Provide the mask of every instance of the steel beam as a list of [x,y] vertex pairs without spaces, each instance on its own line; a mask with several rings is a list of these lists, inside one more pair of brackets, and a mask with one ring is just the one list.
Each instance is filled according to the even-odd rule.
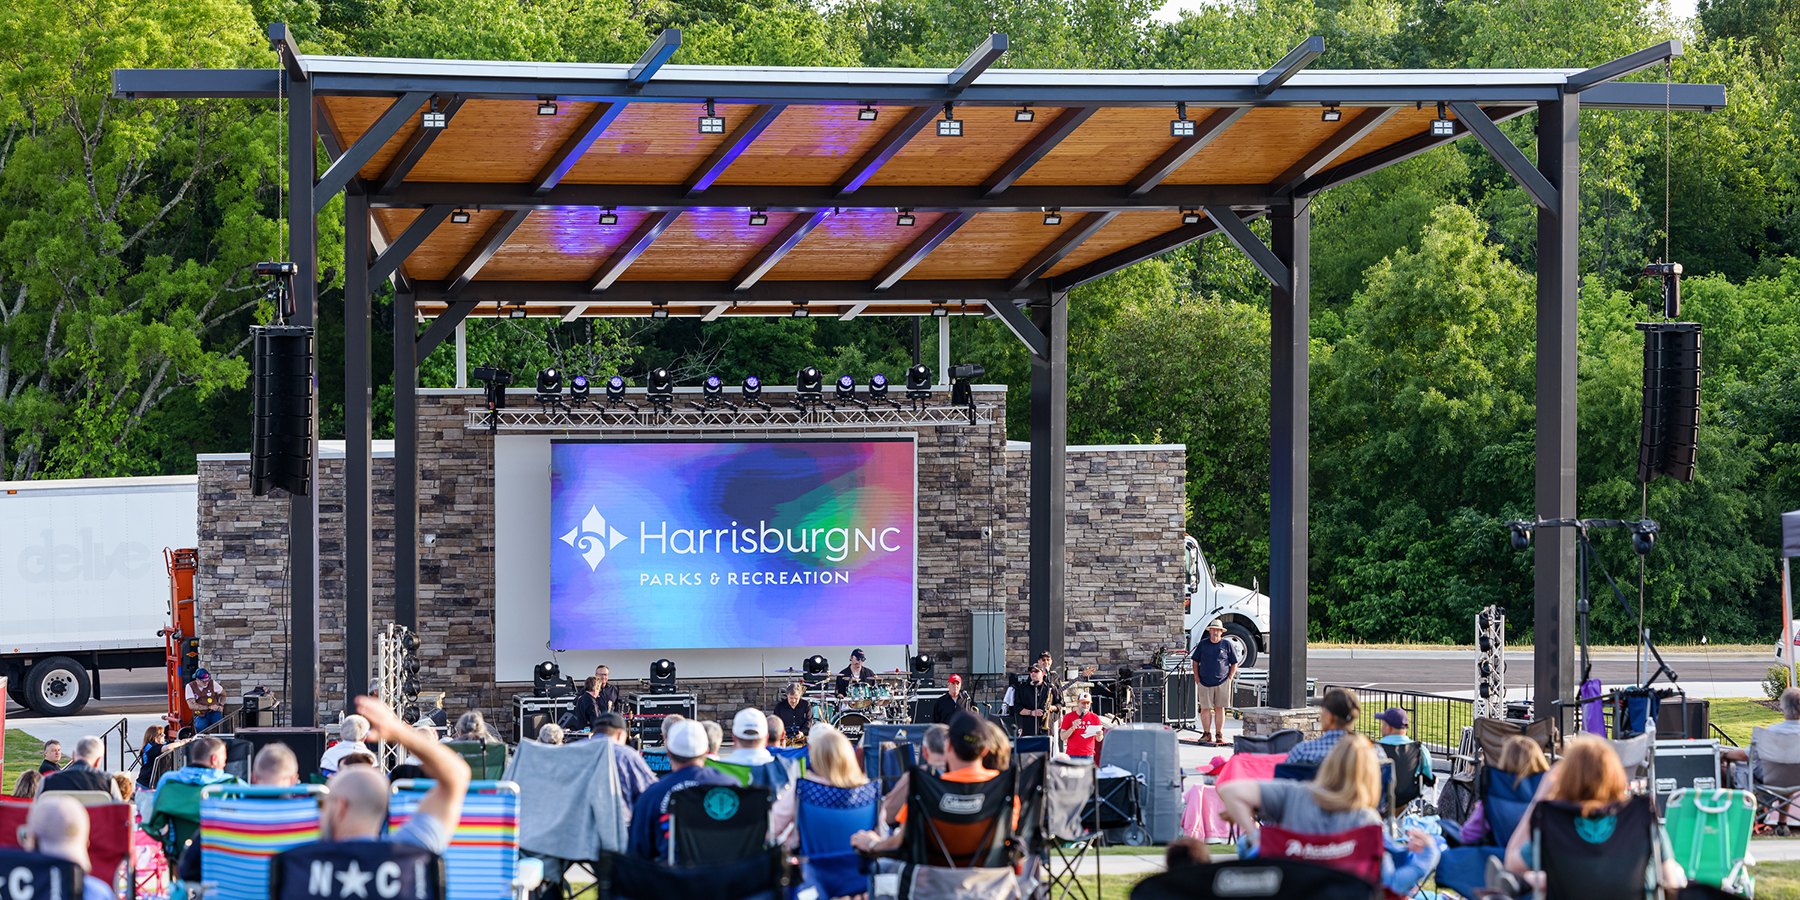
[[415,356],[418,365],[422,365],[432,352],[454,333],[458,327],[479,304],[477,300],[454,300],[445,311],[434,318],[424,333],[416,339]]
[[429,206],[413,220],[397,239],[390,244],[386,250],[382,251],[370,268],[370,282],[378,282],[399,271],[400,266],[454,210],[454,206],[449,204]]
[[[1540,175],[1554,187],[1557,205],[1537,212],[1535,511],[1539,518],[1572,518],[1577,514],[1577,305],[1579,268],[1579,154],[1581,94],[1571,94],[1539,108],[1537,135]],[[1540,529],[1534,540],[1534,708],[1539,719],[1557,715],[1564,733],[1569,733],[1580,674],[1575,666],[1576,537],[1572,529]]]
[[1308,203],[1272,209],[1270,215],[1273,255],[1282,262],[1285,284],[1278,284],[1271,294],[1271,465],[1269,705],[1279,708],[1301,708],[1307,704],[1306,676],[1309,582],[1309,344],[1310,216]]
[[849,321],[853,320],[862,314],[870,305],[870,301],[864,301],[852,305],[838,316],[839,321]]
[[910,109],[902,119],[888,130],[830,189],[830,197],[837,198],[858,191],[882,166],[902,149],[908,141],[934,119],[937,109],[933,106],[921,106]]
[[1180,227],[1148,240],[1113,253],[1093,262],[1052,278],[1055,290],[1068,290],[1135,264],[1178,248],[1216,232],[1219,227],[1210,217],[1194,225]]
[[488,229],[481,239],[450,272],[446,292],[448,296],[454,296],[465,288],[530,214],[529,210],[505,211]]
[[415,631],[418,625],[418,497],[417,338],[415,294],[396,294],[393,303],[393,383],[394,445],[393,468],[394,502],[393,537],[394,623]]
[[[334,162],[344,154],[344,144],[339,129],[326,104],[319,102],[315,98],[314,109],[320,141],[325,150],[328,162]],[[366,193],[359,179],[353,179],[346,184],[346,193],[352,195]]]
[[424,91],[409,91],[398,99],[335,161],[309,192],[314,208],[323,208],[337,192],[345,186],[425,103],[432,94]]
[[286,24],[281,22],[275,22],[268,25],[267,33],[272,49],[276,49],[280,54],[285,73],[291,82],[307,82],[310,76],[296,39]]
[[945,91],[953,96],[962,93],[1008,49],[1008,35],[1001,33],[992,33],[955,69],[947,76]]
[[[1407,138],[1376,151],[1355,158],[1312,176],[1293,192],[1294,196],[1311,196],[1327,188],[1348,182],[1467,136],[1470,132],[1461,121],[1456,121],[1454,135],[1446,137],[1436,137],[1426,133]],[[1513,106],[1509,107],[1488,108],[1486,112],[1492,122],[1506,121],[1531,111],[1534,107]]]
[[1213,110],[1204,120],[1197,123],[1194,135],[1180,139],[1156,160],[1140,172],[1128,183],[1125,196],[1131,198],[1143,198],[1236,122],[1249,112],[1249,106]]
[[[561,308],[576,304],[592,304],[613,307],[643,306],[647,314],[650,304],[745,305],[772,304],[787,309],[793,301],[821,304],[872,302],[878,307],[914,302],[951,301],[1043,300],[1052,289],[1044,279],[1016,292],[1006,280],[933,280],[905,279],[879,291],[871,281],[759,281],[746,291],[735,290],[736,282],[618,281],[601,296],[589,290],[589,282],[542,282],[475,280],[456,298],[505,305],[520,303],[537,305],[536,315],[549,315],[545,307]],[[445,303],[442,282],[415,282],[419,303]]]
[[1073,107],[1062,110],[1054,121],[1041,130],[1023,147],[997,169],[983,184],[981,189],[983,198],[992,198],[1007,190],[1020,177],[1097,112],[1098,107]]
[[[446,131],[466,101],[460,96],[449,99],[440,111],[445,115],[445,126],[441,128],[418,128],[408,138],[399,151],[374,181],[371,193],[389,195],[399,186],[440,135]],[[352,178],[346,184],[346,190],[356,189],[359,185],[358,179]]]
[[626,78],[627,85],[634,91],[641,90],[651,82],[657,72],[681,46],[682,34],[680,28],[669,28],[661,32],[658,36],[628,71]]
[[827,213],[822,210],[794,218],[776,237],[762,248],[737,274],[733,279],[735,291],[747,291],[755,284],[823,221]]
[[1393,107],[1377,107],[1363,110],[1273,181],[1273,193],[1284,196],[1290,195],[1308,179],[1327,167],[1330,163],[1349,150],[1399,111]]
[[369,271],[370,237],[371,229],[366,197],[349,193],[344,208],[345,297],[344,358],[344,413],[345,459],[344,530],[343,544],[345,613],[344,628],[345,702],[365,690],[369,678],[373,629],[372,606],[373,499],[371,486],[373,385],[371,355],[372,310]]
[[1472,103],[1454,102],[1449,105],[1455,111],[1459,121],[1463,122],[1502,167],[1511,174],[1542,209],[1558,209],[1560,201],[1553,183],[1540,172],[1478,106]]
[[1033,322],[1044,337],[1048,353],[1031,355],[1030,430],[1028,629],[1031,657],[1047,649],[1054,665],[1063,662],[1065,637],[1064,581],[1065,577],[1068,303],[1067,294],[1056,293],[1049,302],[1031,308]]
[[[318,725],[319,679],[319,498],[322,492],[317,443],[319,428],[319,385],[315,330],[310,433],[310,495],[290,498],[288,531],[289,599],[290,724],[295,727],[314,727]],[[284,90],[292,99],[287,113],[290,192],[289,236],[293,260],[298,268],[293,287],[295,314],[293,324],[317,328],[318,290],[317,224],[313,190],[316,146],[314,108],[310,81],[293,81],[291,71],[283,71]]]
[[1022,290],[1054,267],[1086,241],[1110,224],[1120,214],[1116,212],[1089,212],[1061,234],[1009,279],[1014,290]]
[[1660,63],[1683,55],[1683,43],[1679,40],[1670,40],[1569,76],[1564,89],[1565,93],[1581,93],[1615,79],[1633,74]]
[[687,196],[694,197],[704,193],[780,115],[786,109],[785,105],[760,105],[753,109],[750,114],[718,148],[691,175],[685,185]]
[[994,313],[1034,356],[1048,356],[1050,352],[1048,340],[1041,329],[1033,321],[1030,314],[1010,302],[1002,301],[986,305]]
[[593,144],[626,108],[628,104],[621,102],[599,103],[591,110],[577,129],[558,149],[534,177],[531,184],[533,195],[542,197],[556,187]]
[[624,272],[679,216],[679,210],[656,213],[645,218],[601,266],[590,281],[587,288],[590,293],[608,290]]
[[1302,70],[1324,53],[1325,47],[1324,39],[1320,36],[1311,36],[1297,45],[1272,67],[1258,77],[1257,93],[1267,96],[1284,85]]
[[1234,244],[1275,287],[1284,291],[1290,290],[1288,265],[1269,249],[1231,209],[1218,207],[1207,207],[1205,211],[1208,218],[1216,222],[1229,241]]
[[974,217],[973,213],[964,212],[944,214],[928,229],[880,270],[874,282],[874,291],[885,291],[891,288],[938,246]]
[[761,208],[773,212],[910,208],[918,211],[1028,212],[1055,205],[1066,213],[1086,211],[1178,210],[1206,205],[1265,206],[1280,201],[1266,184],[1160,185],[1127,197],[1118,185],[1016,185],[996,196],[987,197],[979,186],[951,185],[866,186],[847,196],[828,186],[715,184],[700,196],[689,196],[683,185],[621,184],[562,184],[544,195],[533,194],[528,185],[513,183],[404,182],[392,195],[371,198],[373,208],[416,208],[443,203],[485,209],[525,209],[612,208],[619,211],[655,211],[732,208]]

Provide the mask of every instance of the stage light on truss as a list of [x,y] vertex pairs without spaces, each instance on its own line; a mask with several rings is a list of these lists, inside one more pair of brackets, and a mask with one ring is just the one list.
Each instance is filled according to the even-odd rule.
[[917,364],[908,368],[905,375],[905,387],[910,398],[917,399],[915,395],[922,394],[929,395],[931,388],[931,373],[929,368],[922,364]]
[[615,403],[623,401],[626,395],[626,384],[624,379],[617,375],[613,375],[606,380],[604,388],[607,400]]
[[889,383],[884,374],[874,374],[868,379],[867,388],[872,399],[884,402],[887,398]]
[[613,207],[607,207],[602,211],[597,220],[597,224],[601,226],[610,226],[618,224],[618,217]]
[[803,395],[810,395],[816,398],[822,395],[822,375],[819,369],[813,366],[804,366],[796,372],[796,392]]
[[1059,207],[1046,208],[1043,220],[1044,225],[1049,226],[1057,226],[1062,224],[1062,217]]
[[935,302],[932,309],[931,316],[939,318],[946,317],[950,314],[946,304],[942,302]]
[[590,398],[590,386],[589,379],[583,375],[576,375],[570,380],[569,391],[570,402],[576,405],[585,404]]
[[650,371],[647,383],[647,393],[653,400],[660,400],[666,403],[671,399],[674,392],[674,379],[672,373],[666,368],[658,367]]
[[665,302],[661,301],[656,301],[650,313],[651,318],[656,319],[665,319],[670,315]]
[[709,400],[719,400],[723,398],[723,382],[718,376],[708,376],[704,381],[702,386],[703,396]]
[[1197,225],[1201,223],[1203,216],[1198,210],[1190,209],[1183,209],[1181,213],[1181,220],[1183,225]]
[[1437,117],[1430,122],[1430,134],[1435,137],[1447,137],[1454,136],[1456,131],[1456,122],[1448,117],[1445,103],[1441,100],[1437,105]]
[[896,225],[900,227],[913,227],[916,223],[916,218],[911,208],[900,208],[896,220]]
[[835,383],[834,395],[836,400],[848,402],[855,400],[856,381],[854,377],[846,374],[841,376]]
[[1195,127],[1196,123],[1186,118],[1186,102],[1176,102],[1177,118],[1170,122],[1170,136],[1175,137],[1192,137],[1196,134]]
[[796,302],[790,316],[797,318],[804,318],[810,316],[810,311],[807,305],[803,302]]
[[540,398],[545,397],[555,398],[561,395],[562,380],[560,371],[553,367],[542,369],[537,373],[536,382],[536,390]]
[[963,135],[962,121],[954,118],[953,113],[953,104],[948,102],[944,106],[944,119],[937,121],[937,134],[941,137],[959,137]]
[[451,214],[450,219],[453,224],[467,224],[470,220],[470,214],[465,210],[458,208]]
[[761,379],[756,375],[746,376],[740,386],[740,393],[744,400],[751,402],[760,400],[762,385]]
[[703,134],[723,134],[725,130],[725,122],[723,118],[715,115],[714,101],[710,99],[706,101],[706,114],[698,118],[698,133]]
[[1322,113],[1321,120],[1324,122],[1339,122],[1342,118],[1342,112],[1335,103],[1326,107]]
[[537,107],[537,114],[540,116],[556,116],[558,107],[556,103],[552,100],[548,99],[541,99]]
[[1022,105],[1019,109],[1015,111],[1015,122],[1021,122],[1028,123],[1034,121],[1035,113],[1030,109],[1028,105]]
[[755,227],[761,227],[768,225],[768,216],[765,209],[759,208],[753,208],[748,220],[749,225]]
[[508,312],[509,318],[516,319],[522,319],[526,318],[528,314],[527,310],[522,303],[516,304],[510,308]]
[[869,104],[858,110],[857,117],[859,121],[875,121],[878,117],[878,112],[873,104]]

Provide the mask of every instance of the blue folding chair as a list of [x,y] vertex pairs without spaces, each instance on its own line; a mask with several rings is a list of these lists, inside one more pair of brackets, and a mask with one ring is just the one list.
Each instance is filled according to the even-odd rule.
[[317,842],[320,836],[320,800],[328,790],[322,785],[299,785],[279,787],[222,784],[206,786],[201,793],[199,834],[202,881],[208,897],[218,900],[265,900],[269,895],[269,862],[277,853]]
[[1465,896],[1474,896],[1474,890],[1485,888],[1485,872],[1488,858],[1503,856],[1505,846],[1527,810],[1542,778],[1542,774],[1529,776],[1515,783],[1516,776],[1485,766],[1480,770],[1482,809],[1493,844],[1449,848],[1445,851],[1434,876],[1437,883]]
[[882,795],[879,782],[872,781],[848,790],[802,780],[796,783],[796,820],[803,866],[804,884],[818,887],[825,898],[869,893],[869,876],[861,871],[861,855],[850,847],[849,837],[857,831],[875,829]]
[[[506,900],[522,894],[524,887],[519,878],[518,810],[519,786],[509,781],[472,781],[463,804],[461,817],[443,856],[448,887],[447,900]],[[405,824],[417,810],[424,795],[435,783],[429,780],[405,780],[394,782],[388,817],[390,833]]]

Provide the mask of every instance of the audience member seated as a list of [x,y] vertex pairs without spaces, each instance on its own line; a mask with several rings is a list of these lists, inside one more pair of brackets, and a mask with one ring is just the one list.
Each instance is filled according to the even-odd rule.
[[[252,765],[252,784],[257,786],[286,787],[298,784],[299,780],[297,757],[285,743],[270,743],[260,749],[254,758]],[[176,869],[177,877],[187,882],[198,884],[202,881],[202,850],[198,841],[187,847],[181,854]]]
[[769,736],[767,745],[770,749],[787,747],[787,741],[785,731],[785,722],[773,713],[768,713],[765,717],[765,724],[766,732]]
[[1188,866],[1208,864],[1212,861],[1209,848],[1204,842],[1192,836],[1182,835],[1171,841],[1166,848],[1165,857],[1165,868],[1171,870]]
[[796,766],[774,756],[765,746],[769,733],[767,716],[756,708],[747,708],[736,713],[733,724],[734,749],[732,753],[717,760],[728,774],[736,774],[740,770],[744,773],[739,782],[749,786],[765,786],[771,788],[773,799],[778,799],[785,793],[791,795],[792,784],[797,776]]
[[131,802],[135,793],[136,785],[130,776],[122,772],[118,772],[111,775],[113,785],[119,799],[124,802]]
[[501,742],[500,738],[489,728],[482,713],[476,709],[463,713],[458,719],[456,725],[443,742],[470,741],[493,743]]
[[32,799],[37,795],[37,788],[41,784],[43,777],[42,773],[35,769],[27,769],[21,773],[15,783],[11,796],[18,798]]
[[148,789],[153,787],[152,778],[155,761],[162,751],[166,732],[164,726],[156,725],[147,728],[143,736],[143,742],[139,752],[137,782],[139,786]]
[[704,731],[707,741],[707,759],[717,759],[722,748],[723,742],[723,727],[716,721],[707,720],[699,722]]
[[115,894],[107,881],[93,875],[87,851],[90,825],[87,812],[78,802],[66,797],[51,796],[40,798],[34,802],[19,836],[22,847],[26,850],[75,863],[86,873],[81,893],[83,900],[114,900]]
[[[1800,688],[1791,687],[1784,690],[1779,698],[1779,704],[1784,720],[1762,728],[1764,735],[1784,735],[1789,740],[1800,740]],[[1750,756],[1747,748],[1729,747],[1722,750],[1721,759],[1732,764],[1731,777],[1733,785],[1740,789],[1748,789],[1750,785]],[[1764,777],[1759,764],[1754,774],[1757,781],[1762,782]]]
[[[1004,755],[1010,761],[1009,742],[1005,742],[1003,732],[1001,747],[993,746],[992,735],[1000,730],[972,713],[962,712],[953,717],[947,728],[949,751],[946,757],[947,769],[938,777],[945,782],[968,784],[983,783],[998,777],[999,771],[987,767],[984,762]],[[885,839],[873,830],[859,831],[851,836],[852,848],[869,855],[887,853],[899,849],[905,839],[908,808],[903,804],[895,816],[896,827]],[[1015,796],[1013,818],[1015,828],[1019,812],[1019,803]]]
[[[807,765],[794,790],[778,798],[771,812],[771,832],[789,848],[799,848],[802,842],[800,832],[793,828],[797,815],[797,806],[802,802],[823,808],[839,810],[862,806],[879,801],[879,785],[865,777],[856,757],[858,753],[843,733],[827,722],[813,726],[807,742]],[[845,831],[837,843],[847,850],[853,831]]]
[[537,738],[538,742],[550,745],[561,745],[564,741],[565,733],[562,727],[554,723],[546,723],[540,728]]
[[340,739],[326,750],[320,760],[320,769],[327,778],[333,775],[342,768],[342,761],[345,756],[354,753],[366,752],[367,748],[363,742],[370,729],[370,723],[360,715],[353,714],[345,717],[340,727]]
[[665,723],[665,747],[671,767],[669,772],[639,796],[633,806],[629,830],[627,855],[653,860],[667,858],[669,835],[668,799],[672,792],[705,785],[739,785],[735,778],[705,765],[708,745],[706,730],[697,722],[681,718],[671,726]]
[[[1605,739],[1583,734],[1569,737],[1561,760],[1544,777],[1531,807],[1545,801],[1558,801],[1579,807],[1582,813],[1575,832],[1580,839],[1596,844],[1606,842],[1614,833],[1620,811],[1631,798],[1627,776],[1617,754]],[[1509,839],[1505,856],[1505,870],[1523,880],[1489,884],[1515,896],[1545,886],[1544,872],[1532,870],[1532,810],[1528,810]],[[1661,866],[1655,873],[1645,872],[1646,883],[1653,877],[1662,888],[1673,891],[1686,886],[1686,876],[1671,848],[1666,831],[1652,823]]]
[[73,759],[59,771],[45,775],[39,790],[40,794],[46,791],[95,791],[107,793],[120,800],[117,789],[109,775],[101,768],[104,752],[104,744],[101,738],[89,735],[77,740]]
[[[943,772],[947,766],[946,758],[949,752],[948,726],[944,724],[933,724],[925,730],[921,743],[922,756],[921,767],[934,772]],[[899,811],[905,806],[910,786],[910,773],[905,773],[897,780],[894,786],[884,797],[881,804],[881,821],[890,826],[896,824]]]
[[[1376,716],[1380,726],[1379,743],[1391,745],[1405,745],[1417,742],[1408,734],[1410,726],[1410,716],[1406,711],[1397,707],[1391,707]],[[1418,773],[1428,784],[1436,781],[1430,751],[1422,752]]]
[[45,742],[43,749],[43,757],[38,768],[39,773],[47,775],[60,771],[63,765],[63,754],[62,747],[59,741],[53,739]]
[[182,749],[186,752],[188,765],[164,775],[159,779],[150,820],[142,826],[145,831],[159,839],[172,866],[179,860],[180,855],[198,832],[200,795],[203,788],[213,784],[242,784],[241,780],[223,771],[227,755],[225,744],[218,738],[207,736],[195,739]]
[[[1550,765],[1541,747],[1534,739],[1521,735],[1513,735],[1502,744],[1500,753],[1488,762],[1489,767],[1499,774],[1512,776],[1513,787],[1517,788],[1528,778],[1549,771]],[[1465,845],[1500,842],[1511,835],[1488,835],[1485,800],[1478,800],[1460,830],[1460,842]]]
[[418,758],[426,776],[435,782],[405,825],[384,835],[390,791],[389,779],[373,766],[357,766],[344,769],[330,779],[321,807],[321,839],[327,841],[383,840],[414,845],[442,855],[461,817],[461,809],[470,779],[470,771],[459,755],[401,721],[384,703],[366,696],[357,698],[357,711],[369,722],[371,735],[380,741],[398,744]]
[[[1337,834],[1372,825],[1379,827],[1383,821],[1376,809],[1381,798],[1379,754],[1368,739],[1358,734],[1340,734],[1312,782],[1238,779],[1216,787],[1227,819],[1242,828],[1245,857],[1259,848],[1262,822],[1296,833],[1312,835]],[[1389,843],[1381,857],[1382,884],[1404,896],[1436,868],[1440,853],[1436,840],[1420,829],[1410,829],[1406,844]]]
[[1327,757],[1337,742],[1350,732],[1360,712],[1360,703],[1354,694],[1346,689],[1335,687],[1327,691],[1320,704],[1320,725],[1322,732],[1318,738],[1300,743],[1290,749],[1285,761],[1290,764],[1318,765]]
[[637,750],[627,745],[627,722],[622,714],[615,712],[607,712],[595,716],[593,740],[611,740],[614,744],[612,756],[617,771],[620,794],[623,801],[626,820],[629,825],[632,807],[643,792],[656,782],[656,776]]

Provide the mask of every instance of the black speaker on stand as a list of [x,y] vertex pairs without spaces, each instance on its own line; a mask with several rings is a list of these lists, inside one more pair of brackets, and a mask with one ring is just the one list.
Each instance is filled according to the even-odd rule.
[[309,495],[313,442],[313,329],[304,326],[272,325],[253,328],[253,403],[254,415],[251,461],[251,481],[253,494],[259,497],[278,487],[297,497]]

